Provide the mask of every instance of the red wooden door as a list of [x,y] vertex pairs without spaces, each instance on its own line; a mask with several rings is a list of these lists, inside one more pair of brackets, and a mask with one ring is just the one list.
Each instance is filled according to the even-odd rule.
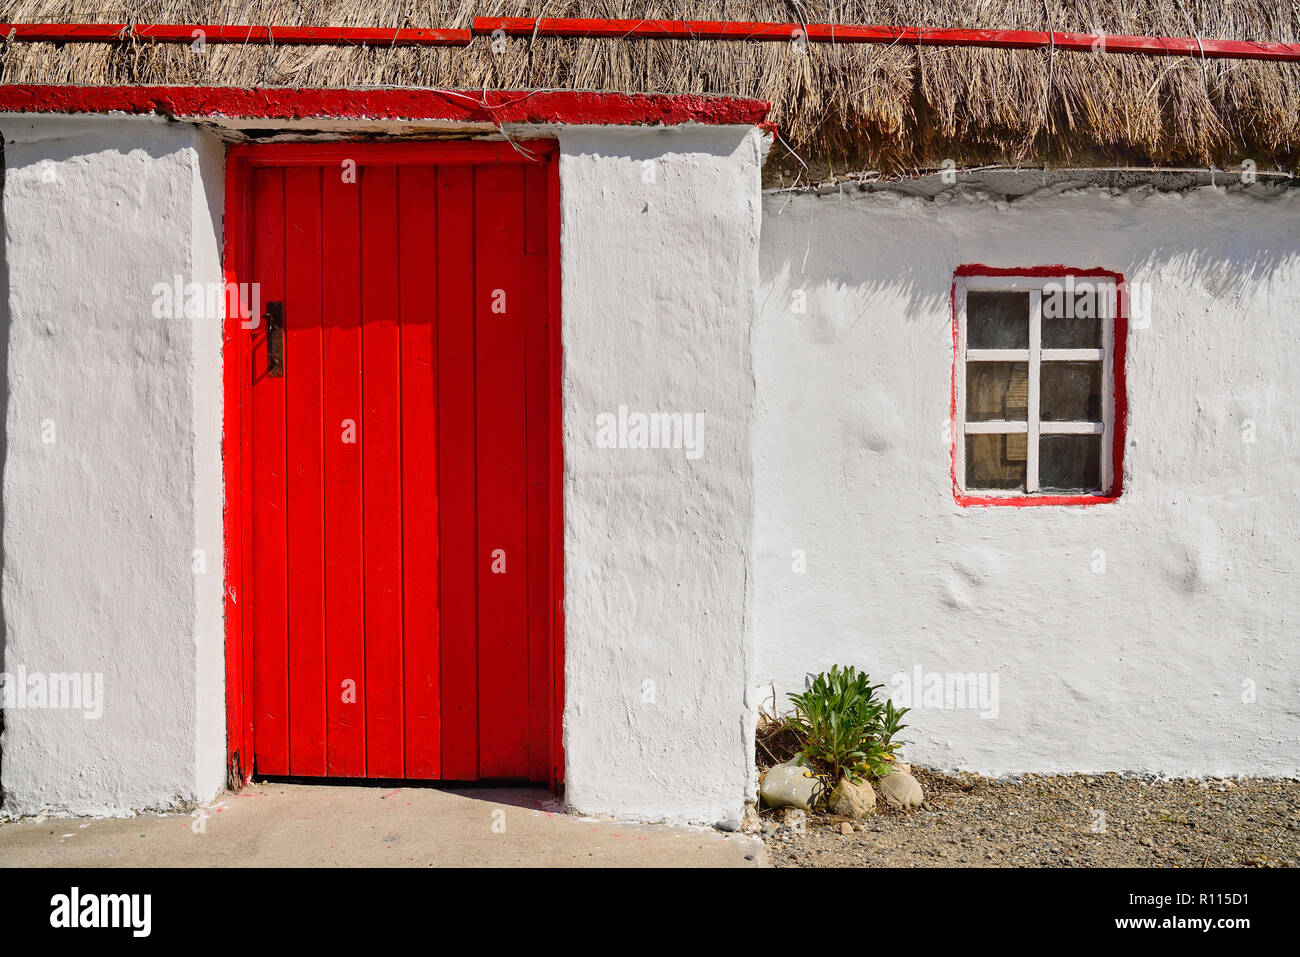
[[247,544],[244,589],[251,597],[251,709],[255,773],[269,775],[551,782],[556,779],[557,645],[553,623],[553,452],[552,181],[547,164],[505,154],[499,161],[440,163],[426,154],[404,162],[340,147],[334,155],[308,149],[247,169],[245,269],[258,288],[265,319],[252,334]]

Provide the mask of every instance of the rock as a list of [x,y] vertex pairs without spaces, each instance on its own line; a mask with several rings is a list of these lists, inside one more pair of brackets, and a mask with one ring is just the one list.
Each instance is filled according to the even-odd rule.
[[745,833],[754,833],[761,829],[762,825],[756,804],[751,803],[746,803],[740,826],[740,830]]
[[923,793],[920,785],[907,771],[894,771],[879,779],[879,784],[882,794],[891,805],[911,810],[920,806],[924,799]]
[[806,824],[806,811],[801,808],[789,806],[783,809],[782,814],[782,821],[785,828],[792,831],[801,832],[804,828]]
[[876,812],[876,795],[870,784],[863,782],[855,784],[846,777],[842,777],[831,795],[831,806],[836,813],[856,819],[861,819]]
[[760,794],[765,804],[770,807],[793,807],[811,810],[822,789],[822,782],[811,770],[799,763],[803,759],[801,754],[791,760],[773,767],[763,774],[760,780]]
[[853,834],[853,826],[848,822],[842,822],[839,828],[841,835],[847,836]]

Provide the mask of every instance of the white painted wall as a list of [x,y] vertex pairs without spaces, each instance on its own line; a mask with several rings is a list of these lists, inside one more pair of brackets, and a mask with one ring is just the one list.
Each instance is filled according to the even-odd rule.
[[[576,812],[734,826],[753,791],[752,726],[758,700],[801,687],[803,672],[854,662],[886,681],[897,672],[997,674],[997,716],[925,707],[909,716],[909,756],[944,767],[985,771],[1126,769],[1185,774],[1294,774],[1300,766],[1299,653],[1286,630],[1300,607],[1296,519],[1300,262],[1294,195],[1263,199],[1216,190],[1038,193],[1009,204],[966,193],[919,201],[888,193],[759,198],[763,142],[755,129],[691,127],[648,130],[573,127],[549,131],[561,139],[565,466],[567,799]],[[98,721],[67,710],[8,709],[0,765],[8,812],[118,813],[210,798],[224,780],[219,322],[153,318],[154,284],[174,280],[220,283],[221,146],[206,131],[155,119],[0,116],[6,143],[7,439],[3,477],[4,670],[103,672],[106,702]],[[951,370],[949,287],[955,265],[977,261],[1002,267],[1051,263],[1114,268],[1155,290],[1152,324],[1129,334],[1130,416],[1124,498],[1099,508],[961,509],[952,500],[945,435]],[[599,448],[596,416],[627,410],[700,416],[701,450]],[[793,550],[807,553],[807,574],[791,571]],[[807,312],[790,311],[793,290],[805,290]]]
[[[115,813],[209,799],[224,778],[224,724],[220,438],[220,320],[153,317],[155,283],[219,281],[221,148],[198,128],[149,118],[0,116],[5,142],[5,249],[8,269],[7,450],[3,474],[5,671],[103,673],[104,715],[89,721],[77,710],[7,709],[1,768],[8,812]],[[197,549],[205,570],[195,573]]]
[[[224,776],[224,697],[221,628],[220,340],[218,323],[155,320],[151,314],[155,282],[220,282],[221,144],[196,127],[144,118],[0,117],[7,144],[6,245],[10,276],[8,455],[4,472],[4,600],[8,670],[104,672],[107,707],[97,722],[66,711],[10,710],[1,765],[9,812],[114,813],[204,799],[218,791]],[[562,144],[566,557],[566,780],[571,807],[583,812],[735,825],[753,789],[747,580],[752,522],[752,374],[749,347],[757,284],[762,140],[754,129],[687,126],[673,129],[549,128],[513,132],[558,135]],[[595,416],[620,407],[700,416],[701,452],[596,448]],[[40,422],[55,422],[57,442],[42,443]],[[196,549],[202,550],[206,572],[191,574]]]
[[[761,139],[754,129],[692,128],[646,131],[571,127],[561,131],[565,490],[565,696],[566,795],[573,810],[655,820],[738,823],[746,796],[752,792],[751,638],[747,631],[746,596],[753,508],[751,434],[754,394],[750,342],[758,275]],[[597,415],[631,411],[702,414],[702,454],[691,460],[685,450],[598,448]]]
[[[1092,189],[1006,201],[945,193],[935,203],[888,193],[764,198],[761,304],[753,350],[759,400],[755,427],[757,686],[763,698],[803,688],[803,674],[837,663],[854,663],[885,683],[897,672],[998,674],[997,717],[969,709],[922,709],[908,715],[907,754],[926,764],[985,772],[1133,770],[1183,775],[1236,774],[1293,775],[1300,767],[1300,645],[1294,638],[1300,607],[1300,406],[1296,371],[1300,366],[1300,195],[1262,199],[1205,187],[1182,194]],[[1057,263],[1115,268],[1154,292],[1150,326],[1129,333],[1129,421],[1123,498],[1113,505],[1078,508],[961,508],[953,502],[947,435],[952,356],[949,292],[955,266],[975,262],[1006,267]],[[795,549],[806,551],[807,574],[791,571]],[[796,289],[806,291],[806,314],[790,310]],[[1257,441],[1242,441],[1250,422]],[[1092,570],[1100,551],[1106,571]]]

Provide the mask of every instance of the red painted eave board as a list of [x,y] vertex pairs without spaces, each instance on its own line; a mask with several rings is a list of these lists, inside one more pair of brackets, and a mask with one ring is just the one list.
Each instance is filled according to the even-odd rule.
[[294,119],[298,118],[435,120],[508,124],[676,125],[690,122],[713,125],[758,125],[765,120],[771,104],[761,100],[691,95],[601,93],[572,91],[490,92],[419,89],[326,89],[142,86],[0,85],[0,112],[129,113],[187,117],[218,116],[255,119]]

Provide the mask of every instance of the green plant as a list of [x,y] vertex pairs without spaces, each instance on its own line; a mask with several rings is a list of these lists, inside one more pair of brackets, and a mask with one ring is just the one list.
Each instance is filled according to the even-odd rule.
[[878,777],[888,773],[898,745],[892,742],[893,736],[904,727],[899,721],[909,709],[896,709],[890,700],[878,701],[876,693],[883,685],[872,685],[868,673],[859,673],[853,666],[832,666],[830,670],[815,676],[804,693],[789,695],[796,712],[787,718],[788,725],[802,738],[806,758],[833,783],[843,774],[856,783],[860,776]]
[[893,736],[907,726],[900,723],[901,719],[910,709],[905,708],[901,709],[895,708],[891,700],[886,699],[881,719],[880,735],[889,755],[889,761],[894,760],[893,755],[900,745],[892,743]]

